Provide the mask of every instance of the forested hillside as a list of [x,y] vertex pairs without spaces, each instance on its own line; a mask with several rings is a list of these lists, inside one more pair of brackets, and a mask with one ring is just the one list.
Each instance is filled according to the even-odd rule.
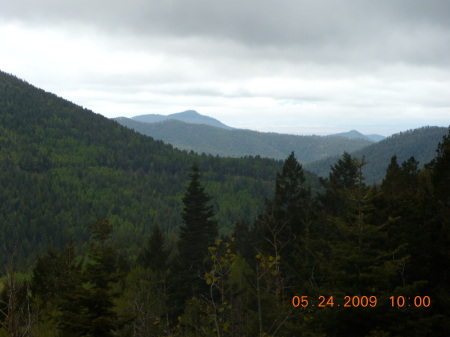
[[[376,182],[380,183],[384,177],[386,168],[389,163],[392,156],[397,156],[399,162],[407,161],[412,156],[419,162],[419,168],[433,159],[436,153],[436,149],[443,136],[447,133],[447,129],[443,127],[423,127],[421,128],[407,131],[395,134],[377,143],[372,144],[357,151],[351,152],[352,156],[360,158],[364,156],[367,163],[364,168],[364,173],[368,182]],[[305,164],[305,168],[323,177],[328,175],[330,168],[339,158],[339,156],[334,156],[316,162]]]
[[[170,146],[133,132],[110,120],[36,88],[8,74],[0,73],[0,161],[1,239],[16,244],[20,242],[20,259],[27,258],[31,261],[36,251],[45,249],[50,243],[61,247],[70,236],[78,243],[86,242],[89,237],[88,224],[98,218],[107,218],[115,224],[114,245],[135,254],[146,233],[157,223],[163,231],[169,233],[168,241],[173,243],[181,221],[181,195],[188,176],[188,171],[193,162],[197,162],[203,172],[207,191],[214,197],[216,217],[220,224],[221,233],[230,232],[235,221],[254,218],[264,199],[272,194],[274,176],[282,163],[260,158],[251,158],[236,160],[194,155],[176,150]],[[318,181],[309,174],[310,181]],[[0,256],[0,261],[4,261],[4,256]]]
[[414,157],[402,162],[395,156],[391,157],[381,184],[367,184],[364,176],[365,160],[345,153],[333,163],[330,172],[314,192],[311,188],[312,181],[292,151],[282,163],[262,158],[226,159],[188,154],[141,135],[4,73],[0,73],[0,195],[1,205],[0,336],[67,337],[221,336],[226,337],[256,336],[409,337],[447,337],[450,329],[450,129],[437,145],[434,158],[421,169]]
[[123,117],[114,119],[119,123],[141,133],[170,144],[180,149],[227,157],[241,157],[251,155],[258,155],[269,158],[284,159],[294,150],[298,160],[303,163],[309,162],[335,155],[341,155],[344,151],[351,152],[372,144],[372,142],[364,139],[350,139],[342,137],[301,136],[272,133],[266,133],[248,130],[237,129],[227,130],[206,125],[190,124],[175,120],[171,120],[155,123],[144,123]]

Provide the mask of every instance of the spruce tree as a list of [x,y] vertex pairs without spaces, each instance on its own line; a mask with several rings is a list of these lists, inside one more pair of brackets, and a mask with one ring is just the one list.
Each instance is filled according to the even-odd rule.
[[184,206],[182,213],[183,225],[180,230],[180,239],[178,245],[179,255],[172,264],[169,282],[172,289],[170,301],[171,301],[172,319],[181,314],[187,300],[193,297],[199,297],[207,293],[207,289],[206,284],[203,278],[208,266],[204,265],[208,255],[208,247],[212,245],[218,233],[216,221],[212,219],[214,215],[213,208],[210,204],[210,199],[200,182],[200,174],[198,165],[194,163],[190,177],[190,181],[185,194],[182,199]]
[[107,220],[100,219],[90,227],[93,231],[92,240],[88,254],[88,260],[81,275],[76,275],[76,282],[63,294],[60,307],[61,315],[59,326],[62,336],[87,336],[108,337],[114,335],[114,330],[118,329],[123,323],[119,318],[114,310],[114,301],[119,295],[114,284],[121,280],[125,269],[123,260],[109,243],[112,227]]
[[450,127],[449,132],[438,145],[436,158],[424,168],[422,180],[419,190],[422,190],[421,201],[422,221],[414,224],[414,231],[417,237],[415,241],[410,243],[417,253],[414,266],[417,278],[427,280],[426,290],[430,297],[434,299],[433,307],[429,314],[434,314],[444,318],[438,318],[433,324],[433,336],[448,336],[450,332],[450,323],[448,319],[450,312],[449,306],[450,300],[450,188]]
[[[277,173],[275,188],[275,195],[273,199],[267,202],[266,209],[258,218],[259,225],[263,238],[263,242],[270,241],[269,249],[271,251],[274,245],[278,245],[279,248],[291,246],[293,240],[297,237],[304,235],[307,225],[307,213],[311,199],[310,189],[304,186],[305,179],[303,169],[301,165],[295,157],[292,151],[285,161],[281,173]],[[280,242],[274,242],[275,239]]]
[[139,264],[146,268],[151,268],[152,271],[163,271],[166,269],[166,265],[168,256],[165,245],[165,238],[163,234],[160,230],[158,225],[155,224],[152,232],[148,240],[147,246],[143,248],[139,255],[138,260]]
[[344,189],[354,187],[357,174],[357,168],[353,159],[349,153],[344,152],[341,159],[339,159],[335,165],[331,166],[329,175],[327,179],[320,178],[321,184],[325,189],[325,193],[319,196],[319,200],[323,206],[327,214],[331,214],[337,216],[343,216],[348,210],[349,206],[343,197],[341,191]]
[[181,261],[191,270],[195,272],[200,270],[203,264],[203,260],[207,255],[209,245],[213,243],[218,233],[217,224],[213,219],[214,214],[212,205],[210,205],[210,198],[206,193],[200,182],[200,174],[198,165],[194,164],[192,168],[191,179],[184,197],[183,198],[184,207],[182,213],[183,225],[180,231],[180,239],[178,247]]
[[277,267],[281,272],[277,279],[284,289],[294,292],[299,290],[300,284],[306,283],[314,264],[312,253],[312,216],[313,208],[310,188],[304,186],[305,180],[302,166],[296,159],[293,151],[285,161],[281,172],[276,175],[275,195],[272,200],[267,201],[265,211],[258,216],[257,225],[260,235],[260,246],[257,250],[264,255],[271,256],[276,260]]

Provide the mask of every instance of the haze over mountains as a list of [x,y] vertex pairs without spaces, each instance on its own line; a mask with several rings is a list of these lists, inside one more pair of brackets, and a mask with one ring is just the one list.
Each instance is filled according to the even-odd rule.
[[335,134],[329,136],[334,136],[343,137],[351,139],[357,139],[359,138],[368,140],[373,142],[377,142],[382,140],[386,138],[385,136],[374,134],[365,135],[356,130],[351,130],[351,131]]
[[414,156],[420,166],[429,161],[435,156],[434,150],[447,131],[445,127],[426,127],[407,131],[387,137],[375,134],[365,135],[355,130],[326,136],[303,136],[261,132],[232,128],[211,117],[202,115],[195,111],[189,110],[184,112],[168,115],[147,115],[137,116],[130,119],[125,117],[115,118],[117,122],[140,133],[168,143],[179,149],[227,157],[259,156],[277,159],[285,159],[293,150],[299,161],[303,163],[305,168],[318,175],[324,177],[328,175],[330,167],[339,159],[344,152],[350,153],[354,156],[360,158],[364,156],[368,164],[363,168],[368,182],[380,182],[393,155],[397,156],[400,163]]
[[[35,252],[44,250],[51,243],[61,248],[70,236],[77,242],[84,242],[89,236],[89,226],[98,218],[108,218],[115,224],[114,244],[119,248],[134,254],[143,243],[143,233],[147,233],[155,222],[166,232],[169,246],[175,242],[182,208],[181,198],[192,163],[197,162],[202,171],[202,181],[208,192],[216,202],[215,215],[221,219],[221,232],[229,232],[236,221],[247,218],[252,219],[273,189],[273,181],[282,162],[261,158],[235,159],[196,155],[177,150],[171,146],[134,132],[109,119],[35,87],[22,80],[0,71],[0,240],[4,237],[8,238],[8,245],[20,242],[16,259],[33,261]],[[306,172],[307,183],[317,184],[317,177]],[[0,264],[5,262],[4,255],[0,253]]]
[[[386,173],[386,169],[390,162],[392,156],[397,156],[397,160],[400,164],[412,157],[419,162],[419,168],[432,160],[436,154],[435,150],[444,135],[448,133],[448,129],[443,127],[423,127],[418,129],[410,130],[393,135],[379,142],[371,144],[350,154],[357,158],[364,158],[367,163],[363,169],[364,174],[368,183],[381,182]],[[334,164],[341,156],[333,156],[314,162],[305,164],[304,167],[314,173],[320,176],[325,177],[329,174],[330,166]]]
[[194,124],[207,125],[221,128],[230,130],[234,128],[232,128],[211,117],[200,114],[194,110],[187,110],[183,112],[166,115],[151,114],[143,115],[132,117],[133,120],[141,122],[149,123],[153,123],[160,122],[168,120],[176,120],[187,123]]
[[166,116],[158,115],[146,115],[134,117],[130,119],[122,117],[113,119],[121,124],[143,134],[173,145],[177,148],[196,152],[229,157],[258,156],[277,159],[284,159],[294,150],[298,160],[304,163],[314,161],[341,154],[345,151],[351,152],[373,143],[369,138],[359,133],[360,138],[354,133],[325,136],[303,136],[273,133],[268,133],[232,128],[211,117],[201,115],[195,111],[191,110]]

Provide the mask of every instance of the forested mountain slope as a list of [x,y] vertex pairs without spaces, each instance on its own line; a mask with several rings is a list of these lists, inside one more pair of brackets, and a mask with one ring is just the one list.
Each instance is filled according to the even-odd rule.
[[[450,333],[449,280],[450,252],[450,133],[440,139],[434,159],[419,170],[416,161],[391,158],[381,185],[368,185],[364,179],[364,163],[346,153],[333,164],[329,175],[320,181],[322,189],[314,193],[305,181],[311,181],[292,152],[283,163],[259,158],[229,159],[191,155],[139,134],[6,74],[0,73],[0,265],[4,267],[0,274],[0,336],[58,337],[63,336],[185,336],[301,336],[374,337],[378,336],[447,337]],[[18,262],[22,262],[24,274],[17,273]],[[219,236],[219,227],[231,235]]]
[[[353,157],[361,158],[364,156],[368,163],[364,168],[364,173],[368,182],[376,182],[380,183],[386,173],[386,169],[390,162],[392,156],[396,155],[399,162],[407,161],[412,155],[419,163],[419,167],[432,160],[436,154],[436,149],[443,136],[449,131],[444,127],[423,127],[421,128],[395,134],[377,143],[372,144],[360,150],[355,151],[351,153]],[[312,163],[305,164],[305,168],[319,175],[324,177],[329,174],[330,168],[339,158],[339,156],[335,156]]]
[[181,197],[192,164],[198,161],[207,191],[214,197],[216,215],[221,231],[230,231],[234,222],[242,218],[249,220],[253,218],[263,204],[263,200],[273,192],[273,181],[281,163],[273,160],[259,158],[225,159],[188,154],[126,128],[104,117],[37,88],[11,75],[0,72],[0,219],[1,228],[0,240],[16,244],[20,242],[20,258],[31,257],[36,250],[43,249],[49,244],[60,246],[71,236],[76,242],[85,242],[88,238],[89,226],[97,218],[108,218],[115,227],[114,243],[117,247],[134,251],[142,242],[142,237],[156,222],[168,235],[169,244],[176,239],[176,232],[180,223]]
[[241,157],[251,155],[279,159],[285,159],[293,150],[300,162],[305,163],[341,154],[345,151],[352,152],[373,143],[363,139],[350,139],[342,137],[301,136],[272,133],[266,133],[248,130],[237,129],[227,130],[206,125],[189,124],[174,120],[168,120],[156,123],[144,123],[122,117],[114,119],[119,123],[138,132],[173,145],[179,149],[192,150],[198,153],[204,153],[228,157]]

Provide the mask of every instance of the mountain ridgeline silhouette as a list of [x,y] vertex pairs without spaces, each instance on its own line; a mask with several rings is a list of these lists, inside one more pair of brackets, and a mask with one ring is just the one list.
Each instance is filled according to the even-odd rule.
[[229,130],[234,129],[211,117],[202,115],[194,110],[186,110],[188,111],[166,115],[151,114],[136,116],[131,119],[139,122],[150,123],[155,123],[170,120],[176,120],[187,123],[192,124],[207,125]]
[[[168,245],[172,245],[176,242],[181,219],[182,204],[181,198],[190,168],[195,161],[199,165],[206,190],[216,202],[215,214],[221,225],[220,233],[229,233],[237,220],[254,218],[265,200],[273,191],[273,182],[282,162],[263,158],[232,159],[197,155],[174,149],[172,146],[137,133],[109,119],[35,87],[13,76],[0,71],[0,244],[15,245],[20,242],[16,258],[24,263],[32,261],[36,252],[43,251],[51,243],[60,248],[70,238],[84,246],[90,235],[89,225],[95,222],[97,218],[108,218],[114,223],[115,229],[112,241],[115,247],[129,254],[135,254],[143,242],[143,234],[148,233],[156,222],[167,235]],[[306,172],[306,180],[317,186],[317,177]],[[0,263],[5,263],[5,254],[0,254]]]
[[[162,120],[160,115],[147,115],[130,118],[121,117],[113,119],[119,123],[140,133],[170,144],[179,149],[227,157],[259,156],[281,160],[286,158],[293,150],[298,160],[303,163],[310,162],[341,154],[345,151],[350,152],[355,151],[373,143],[369,139],[359,138],[351,139],[344,136],[303,136],[273,133],[268,133],[241,129],[220,127],[204,122],[210,119],[219,123],[219,121],[192,111],[188,111],[183,113],[168,115],[173,117]],[[145,120],[154,122],[143,122]]]

